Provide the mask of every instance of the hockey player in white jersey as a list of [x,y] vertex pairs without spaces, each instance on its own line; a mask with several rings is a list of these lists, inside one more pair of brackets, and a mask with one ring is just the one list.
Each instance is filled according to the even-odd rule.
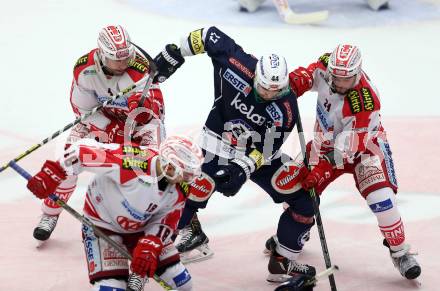
[[[139,107],[148,108],[152,114],[144,113],[138,115],[135,120],[141,125],[151,121],[152,115],[156,115],[156,120],[163,119],[163,98],[159,87],[156,83],[151,86],[144,104],[138,104],[149,74],[149,66],[148,61],[136,52],[126,29],[119,25],[111,26],[102,28],[98,37],[98,47],[79,58],[73,69],[73,79],[70,94],[70,100],[74,114],[78,117],[89,112],[94,108],[116,94],[121,90],[139,81],[139,86],[125,96],[119,98],[74,127],[66,141],[66,148],[79,139],[86,137],[95,138],[104,143],[122,143],[124,139],[124,131],[126,119],[128,114]],[[42,216],[38,225],[34,230],[33,235],[40,243],[48,239],[55,227],[62,209],[50,199],[45,199],[42,204]],[[68,177],[56,190],[54,194],[64,201],[68,200],[76,188],[77,177],[73,175]],[[163,133],[156,133],[157,126],[152,129],[146,130],[142,133],[136,129],[132,135],[136,136],[136,141],[145,145],[157,144]],[[126,130],[127,137],[130,131]]]
[[83,212],[85,216],[111,238],[125,247],[133,256],[131,263],[101,238],[96,236],[91,228],[83,225],[83,239],[90,282],[94,291],[103,290],[126,291],[130,271],[142,278],[151,277],[155,274],[159,276],[174,289],[183,290],[192,290],[191,276],[180,260],[179,254],[173,244],[171,238],[177,226],[186,198],[189,183],[201,173],[200,167],[203,162],[202,150],[189,139],[181,136],[172,136],[164,140],[157,153],[155,147],[145,147],[132,144],[103,144],[91,139],[84,139],[72,145],[57,162],[47,160],[39,173],[30,179],[27,186],[38,198],[44,199],[69,177],[77,175],[86,170],[97,174],[88,186]]
[[[383,245],[387,247],[393,263],[404,278],[415,279],[421,274],[421,268],[410,249],[405,234],[403,220],[399,212],[396,195],[398,188],[391,148],[382,124],[380,111],[381,105],[378,91],[362,68],[362,60],[360,50],[354,45],[340,44],[330,53],[325,53],[316,61],[305,67],[299,67],[289,74],[291,88],[299,96],[310,90],[318,93],[314,138],[307,146],[307,153],[312,170],[308,172],[302,162],[295,170],[299,172],[306,170],[304,174],[291,181],[293,187],[301,185],[306,190],[312,189],[325,200],[325,194],[321,195],[326,187],[343,174],[349,174],[353,177],[356,187],[377,220],[379,230],[383,237]],[[275,250],[270,259],[276,267],[277,253],[281,250],[275,239]],[[301,237],[291,237],[292,240],[298,241],[300,251],[304,244]],[[308,231],[312,225],[300,230]],[[267,246],[274,245],[268,240]]]

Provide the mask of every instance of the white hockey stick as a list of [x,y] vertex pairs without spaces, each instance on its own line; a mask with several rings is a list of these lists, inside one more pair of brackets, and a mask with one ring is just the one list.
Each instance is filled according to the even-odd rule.
[[328,10],[324,10],[320,11],[305,13],[297,13],[292,10],[289,5],[288,0],[273,0],[276,7],[280,16],[286,23],[291,24],[309,24],[318,23],[323,21],[327,19],[329,14]]

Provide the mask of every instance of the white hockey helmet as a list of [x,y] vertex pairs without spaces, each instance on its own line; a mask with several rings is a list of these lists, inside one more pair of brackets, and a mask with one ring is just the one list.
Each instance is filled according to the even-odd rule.
[[[183,136],[169,136],[161,144],[159,150],[159,154],[162,171],[166,178],[173,180],[179,176],[181,176],[185,182],[190,183],[201,174],[201,166],[204,160],[203,154],[201,148],[190,139]],[[173,176],[168,176],[167,172],[167,168],[169,165],[173,166],[175,170]]]
[[[327,68],[328,73],[332,76],[340,77],[345,78],[356,76],[360,79],[362,64],[362,60],[360,51],[357,46],[346,44],[339,44],[333,51],[330,56]],[[356,83],[360,80],[357,80],[356,82]]]
[[128,33],[125,28],[119,25],[115,26],[111,25],[105,27],[100,31],[99,36],[97,41],[100,55],[102,61],[104,62],[105,58],[113,60],[124,60],[129,58],[133,58],[135,54],[135,49],[134,45],[130,42],[130,38]]
[[256,89],[257,85],[259,85],[267,90],[274,91],[280,91],[280,94],[277,94],[273,99],[279,98],[285,95],[285,89],[289,89],[289,81],[287,63],[284,57],[274,53],[265,55],[264,55],[259,59],[256,66],[255,79],[254,85]]

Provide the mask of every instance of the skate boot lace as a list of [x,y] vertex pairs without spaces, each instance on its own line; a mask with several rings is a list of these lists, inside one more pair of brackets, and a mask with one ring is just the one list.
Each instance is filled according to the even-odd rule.
[[418,254],[418,252],[410,252],[410,246],[406,244],[406,245],[403,246],[402,250],[396,251],[392,251],[390,250],[391,257],[394,259],[398,259],[407,255],[408,256],[417,256]]
[[182,234],[181,239],[179,243],[180,244],[184,244],[189,241],[190,241],[193,235],[193,229],[190,227],[184,227],[186,228],[182,229]]
[[309,269],[309,268],[307,265],[299,263],[295,261],[289,260],[287,271],[287,274],[292,273],[290,272],[295,271],[303,273],[307,273]]
[[135,273],[131,273],[128,279],[127,286],[127,290],[140,291],[142,291],[144,287],[145,281],[141,276]]
[[42,229],[43,230],[51,232],[55,228],[58,218],[58,216],[53,216],[43,215],[41,219],[39,225],[38,223],[38,228]]

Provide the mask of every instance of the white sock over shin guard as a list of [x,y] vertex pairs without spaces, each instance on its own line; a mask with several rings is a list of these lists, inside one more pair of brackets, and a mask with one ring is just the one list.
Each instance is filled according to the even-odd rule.
[[370,208],[376,216],[380,230],[390,246],[391,250],[398,251],[404,247],[405,237],[404,228],[399,211],[397,207],[395,194],[392,189],[387,187],[372,192],[367,196],[366,200]]

